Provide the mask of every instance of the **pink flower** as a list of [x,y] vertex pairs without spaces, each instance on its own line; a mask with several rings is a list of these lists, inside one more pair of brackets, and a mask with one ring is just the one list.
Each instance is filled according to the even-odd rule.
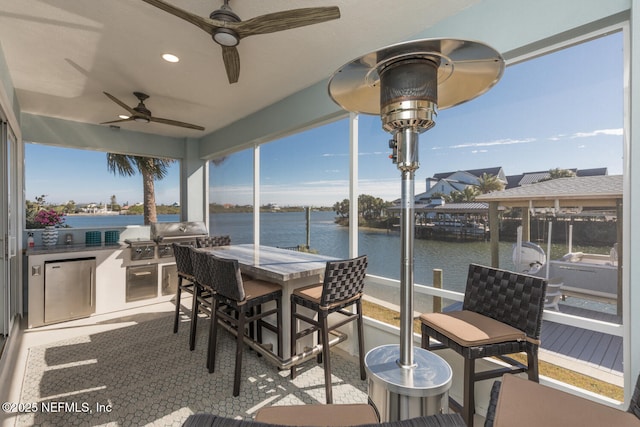
[[54,226],[59,225],[63,223],[65,219],[64,218],[65,214],[61,213],[59,214],[53,210],[44,210],[44,209],[37,212],[35,216],[34,221],[44,226]]

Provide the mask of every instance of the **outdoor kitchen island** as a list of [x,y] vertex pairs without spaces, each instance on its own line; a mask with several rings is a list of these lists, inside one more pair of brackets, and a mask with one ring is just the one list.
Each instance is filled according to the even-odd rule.
[[[36,246],[25,250],[28,287],[24,297],[29,328],[100,314],[109,313],[170,300],[174,297],[177,287],[177,274],[175,260],[170,246],[173,241],[181,242],[186,241],[195,246],[195,234],[186,234],[193,231],[193,227],[184,227],[182,239],[161,234],[157,227],[128,227],[120,232],[120,241],[113,244],[59,244],[52,246]],[[82,239],[78,238],[85,231],[73,229],[76,243]],[[198,227],[198,237],[207,232],[203,225]],[[90,271],[74,268],[81,264]],[[173,223],[177,230],[182,223]]]

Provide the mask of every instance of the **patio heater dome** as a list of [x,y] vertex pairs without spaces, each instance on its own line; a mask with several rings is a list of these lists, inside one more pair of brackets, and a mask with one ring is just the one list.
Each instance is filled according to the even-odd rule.
[[[437,363],[440,358],[422,349],[413,349],[413,282],[414,194],[414,174],[418,167],[418,135],[434,126],[438,108],[442,110],[468,101],[484,93],[498,82],[504,71],[504,61],[500,54],[492,48],[480,42],[441,38],[410,41],[389,46],[355,59],[337,70],[331,77],[328,88],[330,97],[345,110],[358,113],[380,115],[383,129],[393,135],[390,145],[393,151],[391,158],[401,172],[401,211],[400,344],[394,347],[382,346],[370,351],[367,355],[365,364],[369,375],[369,394],[384,421],[392,421],[430,414],[423,412],[447,409],[431,402],[436,397],[443,405],[450,386],[450,378],[446,373],[441,376],[449,382],[435,387],[445,395],[434,396],[429,388],[417,390],[416,385],[428,367],[421,365]],[[389,369],[389,358],[396,358],[397,374]],[[445,371],[451,368],[441,359]],[[379,375],[380,368],[385,374],[385,379]],[[389,401],[400,402],[389,406]]]

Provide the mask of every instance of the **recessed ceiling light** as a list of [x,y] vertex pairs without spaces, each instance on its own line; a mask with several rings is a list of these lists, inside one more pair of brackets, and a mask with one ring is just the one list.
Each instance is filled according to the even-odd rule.
[[118,116],[120,119],[128,119],[130,116],[122,114]]
[[166,53],[162,55],[162,57],[163,59],[168,62],[175,63],[179,61],[179,58],[175,55],[168,53]]

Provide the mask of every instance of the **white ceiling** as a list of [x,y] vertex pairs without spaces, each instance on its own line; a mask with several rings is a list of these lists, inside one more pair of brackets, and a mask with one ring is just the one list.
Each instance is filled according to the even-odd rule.
[[[214,131],[330,76],[336,69],[355,58],[384,46],[414,38],[425,29],[480,0],[405,0],[398,2],[383,0],[230,0],[230,6],[243,20],[269,13],[296,8],[322,6],[339,6],[341,19],[296,29],[244,38],[238,47],[241,67],[239,81],[232,85],[228,83],[219,47],[204,30],[139,0],[1,0],[0,5],[0,42],[22,112],[94,124],[117,119],[117,114],[127,113],[101,92],[107,91],[133,108],[137,103],[132,91],[140,91],[151,95],[145,103],[154,116],[197,124],[206,127],[204,132],[154,123],[121,123],[123,129],[177,137],[199,137]],[[205,17],[222,4],[222,0],[166,0],[179,7]],[[160,58],[165,51],[178,55],[181,62],[171,65]]]

